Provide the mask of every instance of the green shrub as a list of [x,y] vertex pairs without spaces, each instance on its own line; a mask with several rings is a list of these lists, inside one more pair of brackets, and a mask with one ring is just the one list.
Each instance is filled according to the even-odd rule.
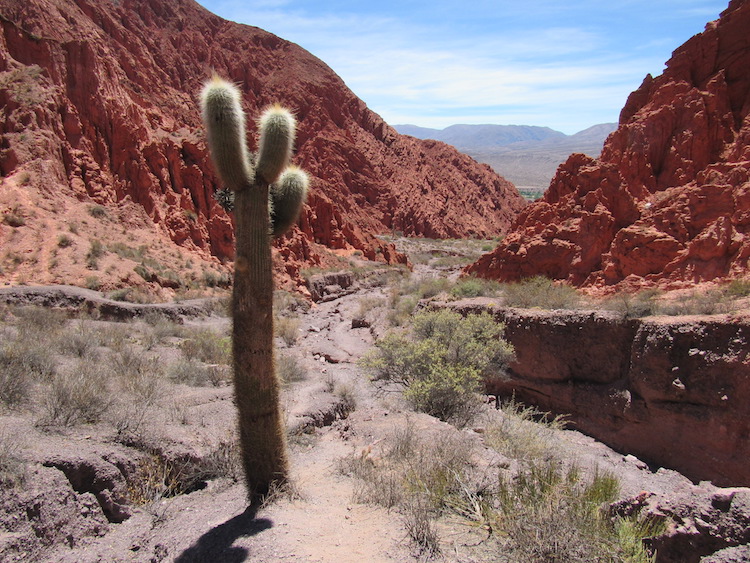
[[21,448],[18,435],[3,429],[0,433],[0,484],[5,488],[10,488],[20,486],[24,481],[26,465],[20,454]]
[[471,298],[483,296],[496,296],[500,289],[500,285],[496,281],[470,277],[459,280],[455,286],[451,290],[451,294],[456,298]]
[[742,298],[750,295],[750,279],[744,278],[740,279],[735,279],[725,286],[724,291],[731,298]]
[[481,376],[501,370],[513,355],[512,347],[501,338],[504,325],[496,323],[489,314],[463,316],[450,310],[420,312],[414,318],[414,324],[410,335],[392,332],[376,343],[376,349],[365,356],[360,363],[372,373],[373,379],[393,383],[403,387],[405,396],[415,409],[461,425],[468,423],[480,406],[475,394],[481,389]]
[[57,245],[61,248],[65,248],[69,247],[73,245],[73,241],[69,236],[65,234],[62,234],[58,236],[58,240]]
[[223,336],[209,329],[200,329],[192,331],[186,339],[180,344],[180,348],[186,358],[214,364],[231,364],[231,342],[229,337]]
[[107,212],[106,208],[100,205],[91,205],[86,209],[90,215],[95,218],[103,218],[107,216]]
[[536,276],[517,283],[512,283],[503,285],[504,304],[508,307],[554,309],[576,309],[580,303],[580,297],[573,287],[560,283],[556,283],[549,279],[542,276]]

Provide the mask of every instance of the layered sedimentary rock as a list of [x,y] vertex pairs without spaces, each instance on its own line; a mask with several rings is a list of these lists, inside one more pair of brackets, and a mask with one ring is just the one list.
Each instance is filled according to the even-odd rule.
[[640,87],[631,94],[620,116],[618,129],[609,136],[599,159],[575,153],[560,167],[544,197],[524,210],[498,248],[468,268],[468,273],[503,280],[542,275],[584,287],[632,289],[656,285],[666,288],[684,287],[693,283],[745,276],[750,255],[750,32],[750,1],[733,0],[718,20],[676,50],[660,77],[647,76]]
[[[442,144],[400,136],[351,92],[331,69],[301,48],[259,29],[222,20],[190,0],[124,0],[120,2],[85,0],[4,0],[0,6],[0,103],[4,109],[0,127],[0,171],[2,175],[0,245],[26,246],[5,269],[5,277],[16,282],[15,270],[42,277],[54,246],[36,252],[24,238],[24,231],[45,239],[57,226],[52,210],[70,212],[75,201],[104,205],[115,225],[149,227],[155,240],[180,247],[206,259],[231,260],[233,253],[232,219],[212,199],[218,183],[209,161],[196,98],[203,82],[215,72],[239,84],[250,123],[263,107],[278,101],[295,111],[299,124],[295,161],[313,174],[312,192],[297,229],[278,243],[279,275],[296,277],[301,266],[321,263],[324,247],[345,253],[359,250],[364,256],[387,262],[404,262],[406,258],[374,235],[391,231],[430,237],[495,236],[504,232],[525,203],[512,185],[484,166]],[[56,282],[77,282],[63,277]]]
[[487,393],[517,398],[558,414],[569,414],[574,427],[624,453],[631,453],[652,464],[677,470],[693,480],[711,480],[717,485],[750,485],[750,406],[747,400],[750,389],[750,320],[746,317],[713,316],[703,317],[657,317],[629,320],[614,312],[500,309],[481,299],[456,303],[451,305],[464,313],[488,310],[505,326],[505,338],[515,347],[515,357],[506,375],[486,382]]

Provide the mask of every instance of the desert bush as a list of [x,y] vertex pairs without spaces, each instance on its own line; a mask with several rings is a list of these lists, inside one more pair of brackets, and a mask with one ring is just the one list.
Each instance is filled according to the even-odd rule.
[[131,438],[138,435],[142,430],[149,413],[163,394],[163,371],[161,363],[158,358],[148,357],[131,346],[124,345],[112,355],[110,364],[120,390],[118,403],[116,411],[112,417],[112,422],[117,432],[118,439]]
[[21,445],[18,436],[5,429],[0,432],[0,484],[5,488],[17,487],[23,483],[25,474],[25,464],[21,456]]
[[463,316],[450,310],[420,312],[415,316],[410,334],[391,332],[377,342],[374,350],[363,357],[361,364],[371,372],[373,379],[396,384],[404,387],[404,395],[414,408],[445,420],[461,425],[468,423],[480,408],[476,395],[481,387],[481,376],[500,371],[513,355],[512,347],[501,338],[503,325],[495,322],[489,314]]
[[381,297],[366,296],[359,299],[358,309],[354,317],[361,318],[365,318],[373,311],[381,307],[385,304],[385,299]]
[[142,304],[146,304],[154,302],[154,295],[146,290],[135,287],[125,287],[113,291],[108,294],[107,298],[117,301],[119,301]]
[[727,296],[734,299],[746,297],[750,295],[750,279],[744,278],[733,280],[723,288],[724,291]]
[[456,298],[471,298],[483,296],[496,296],[500,291],[500,284],[493,280],[487,280],[479,278],[470,277],[459,280],[451,290],[452,296]]
[[24,333],[31,336],[35,339],[49,339],[66,324],[67,318],[65,312],[59,309],[48,308],[30,305],[12,308],[12,313],[16,320],[15,323],[20,333]]
[[7,345],[0,349],[0,401],[4,404],[11,407],[16,406],[28,400],[30,395],[33,384],[33,379],[28,369],[23,360],[15,350],[12,345]]
[[357,479],[354,494],[354,502],[378,504],[387,508],[399,507],[409,536],[423,552],[431,554],[439,553],[439,539],[435,526],[436,519],[443,513],[452,511],[458,497],[464,494],[466,475],[471,466],[472,446],[458,434],[446,433],[423,435],[417,431],[409,420],[404,424],[395,428],[393,434],[386,439],[378,451],[370,446],[341,460],[340,471]]
[[106,249],[102,243],[97,239],[92,239],[90,242],[90,246],[89,250],[86,255],[85,259],[87,268],[94,270],[98,269],[98,259],[104,254]]
[[501,478],[497,506],[497,526],[506,539],[501,541],[504,552],[509,554],[513,560],[530,561],[562,561],[569,562],[616,561],[617,546],[607,520],[600,510],[602,504],[614,501],[619,489],[618,481],[610,474],[598,474],[588,483],[583,483],[580,472],[574,467],[564,468],[555,460],[530,465],[512,478]]
[[658,305],[656,312],[657,314],[674,316],[689,315],[707,315],[724,313],[729,312],[730,308],[729,299],[723,290],[719,288],[700,292],[692,292],[688,294],[681,295],[676,298],[667,300],[662,300]]
[[95,357],[98,344],[98,331],[88,324],[82,321],[78,321],[71,326],[70,329],[61,334],[57,341],[60,352],[64,354],[70,354],[79,358],[90,357]]
[[97,423],[113,403],[107,384],[108,378],[106,373],[102,373],[99,363],[86,359],[82,359],[67,368],[55,373],[42,401],[44,414],[37,422],[40,426],[70,426],[80,423]]
[[614,311],[620,313],[626,319],[642,317],[657,314],[658,308],[658,301],[661,294],[660,290],[648,289],[633,294],[631,293],[621,292],[614,295],[605,300],[602,304],[604,309]]
[[87,210],[90,215],[95,218],[103,218],[107,216],[107,212],[106,208],[101,205],[89,205]]
[[187,359],[199,360],[206,363],[215,364],[231,364],[231,342],[229,337],[221,335],[210,329],[194,329],[192,330],[186,330],[187,338],[180,344],[180,348]]
[[73,245],[73,240],[66,234],[62,234],[58,236],[57,246],[61,248],[65,248],[69,247]]
[[564,429],[567,425],[565,416],[553,416],[548,413],[544,413],[532,406],[526,406],[512,398],[500,404],[500,414],[488,423],[485,434],[485,439],[488,446],[514,459],[532,461],[549,458],[553,456],[556,446],[555,431]]
[[275,336],[281,338],[287,346],[292,346],[297,342],[299,335],[299,329],[300,323],[299,318],[287,316],[280,316],[276,318],[274,328]]
[[203,364],[193,359],[182,359],[169,365],[167,369],[167,376],[172,380],[176,382],[192,386],[206,386],[211,385],[217,387],[225,383],[228,378],[229,371],[226,366],[212,365]]
[[48,346],[42,341],[29,339],[27,332],[22,332],[16,336],[8,336],[4,344],[0,346],[0,401],[8,406],[14,407],[22,404],[30,398],[33,387],[36,381],[44,382],[50,381],[55,373],[55,360]]
[[280,353],[276,360],[277,373],[282,383],[287,384],[304,380],[307,378],[307,371],[296,356],[286,353]]
[[556,283],[549,279],[542,276],[537,276],[520,282],[506,284],[502,287],[504,304],[508,307],[554,309],[576,309],[580,303],[580,297],[573,287],[560,283]]

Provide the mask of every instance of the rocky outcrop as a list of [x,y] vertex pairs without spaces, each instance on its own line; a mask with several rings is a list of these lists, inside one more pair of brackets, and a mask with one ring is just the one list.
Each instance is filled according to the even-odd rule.
[[472,274],[506,281],[540,274],[584,287],[611,290],[615,288],[631,289],[656,285],[666,288],[683,287],[697,282],[726,279],[747,274],[750,251],[750,105],[750,1],[732,0],[719,19],[675,51],[663,74],[655,78],[648,75],[639,89],[632,93],[622,111],[618,129],[609,136],[599,159],[574,153],[559,169],[543,198],[524,210],[497,249],[466,269]]
[[647,540],[656,553],[655,563],[737,563],[748,560],[750,554],[750,488],[717,488],[708,483],[702,483],[697,486],[688,486],[668,494],[656,494],[645,491],[634,497],[614,503],[610,509],[613,515],[626,517],[637,514],[646,519],[666,522],[666,530]]
[[622,452],[631,453],[652,464],[677,470],[693,480],[711,480],[717,485],[750,485],[750,440],[750,407],[746,399],[750,391],[750,319],[721,316],[696,318],[656,317],[626,320],[616,313],[585,311],[550,311],[496,308],[486,299],[457,301],[449,306],[464,312],[490,310],[498,321],[505,323],[505,338],[515,347],[515,358],[505,375],[485,382],[487,393],[503,396],[514,395],[520,400],[559,414],[569,414],[574,427]]
[[[374,235],[393,230],[426,237],[494,236],[504,232],[525,203],[510,182],[446,145],[401,136],[360,101],[330,68],[299,47],[259,29],[222,20],[190,0],[123,0],[117,3],[88,0],[6,0],[0,9],[0,103],[4,109],[0,127],[0,162],[5,196],[0,203],[3,217],[15,217],[14,206],[27,207],[22,225],[0,224],[0,244],[7,246],[16,229],[45,233],[52,212],[78,202],[93,202],[114,210],[124,228],[132,228],[134,203],[143,212],[137,224],[151,228],[154,238],[217,261],[233,258],[233,221],[212,198],[218,182],[210,166],[195,97],[212,70],[240,85],[247,113],[252,117],[268,104],[279,102],[295,110],[300,125],[295,160],[313,175],[311,196],[295,231],[277,244],[277,255],[284,259],[277,276],[298,280],[301,265],[320,265],[324,260],[324,247],[343,252],[358,250],[367,258],[395,264],[407,259]],[[36,270],[28,260],[26,277],[37,275],[47,261],[38,259]]]

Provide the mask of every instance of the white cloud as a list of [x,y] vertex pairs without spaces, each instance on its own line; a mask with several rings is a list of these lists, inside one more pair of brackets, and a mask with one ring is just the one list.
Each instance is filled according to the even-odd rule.
[[[390,123],[410,123],[430,127],[441,127],[456,123],[508,123],[544,125],[571,133],[600,122],[616,120],[628,94],[638,86],[647,72],[658,73],[663,68],[664,56],[645,46],[654,47],[660,39],[643,42],[633,39],[631,52],[612,50],[610,38],[602,31],[606,26],[585,26],[567,22],[518,28],[510,27],[473,34],[457,28],[460,22],[377,15],[361,15],[351,11],[306,11],[294,0],[223,0],[215,6],[229,19],[257,26],[301,45],[328,64],[367,105]],[[480,13],[483,3],[492,3],[492,11],[506,18],[527,17],[530,9],[552,21],[563,10],[602,10],[600,1],[586,0],[572,8],[553,0],[529,0],[533,8],[518,2],[478,0],[470,7]],[[704,10],[711,0],[681,0],[684,10]],[[621,0],[616,10],[644,8],[645,0]],[[446,7],[436,2],[434,10]]]

